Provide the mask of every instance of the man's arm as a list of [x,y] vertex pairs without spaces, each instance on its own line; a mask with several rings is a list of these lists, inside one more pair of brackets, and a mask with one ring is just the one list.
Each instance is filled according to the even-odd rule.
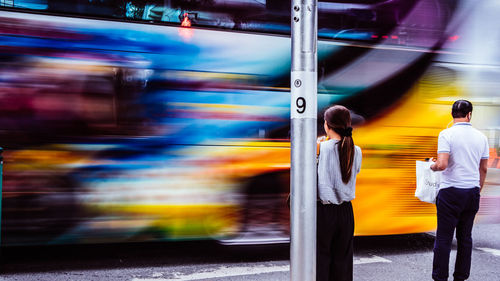
[[448,165],[449,155],[449,153],[438,153],[438,157],[436,163],[430,166],[431,170],[436,171],[442,171],[446,169]]
[[480,190],[482,190],[485,180],[487,172],[487,169],[488,159],[482,159],[481,158],[479,167],[480,177]]

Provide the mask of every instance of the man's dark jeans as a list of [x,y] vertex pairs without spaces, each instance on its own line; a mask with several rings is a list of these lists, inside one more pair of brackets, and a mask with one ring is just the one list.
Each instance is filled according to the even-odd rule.
[[480,188],[463,189],[451,187],[439,191],[436,201],[438,223],[434,249],[433,269],[432,276],[435,281],[444,281],[448,279],[449,271],[449,260],[454,231],[456,228],[457,248],[457,254],[454,275],[454,280],[458,281],[465,280],[469,277],[471,264],[472,242],[472,237],[471,233],[475,216],[479,208],[480,192]]

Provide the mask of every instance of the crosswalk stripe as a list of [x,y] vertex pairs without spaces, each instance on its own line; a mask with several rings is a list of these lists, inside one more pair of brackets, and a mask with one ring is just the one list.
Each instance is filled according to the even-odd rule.
[[290,270],[289,265],[277,266],[272,266],[258,265],[256,266],[235,266],[233,267],[221,266],[216,269],[212,271],[198,272],[187,274],[179,273],[179,272],[172,274],[175,276],[172,278],[135,278],[131,281],[163,281],[196,280],[201,280],[213,278],[221,278],[235,276],[249,275],[253,275],[265,273],[280,272],[285,272]]
[[495,256],[500,256],[500,250],[489,248],[475,248],[477,249],[491,254]]
[[373,256],[369,258],[363,258],[355,259],[354,262],[355,265],[373,263],[389,263],[393,262],[389,260],[378,256]]
[[[196,280],[201,280],[213,278],[221,278],[235,276],[252,275],[277,272],[290,272],[290,265],[280,265],[268,266],[264,264],[255,264],[257,265],[245,266],[234,266],[230,267],[226,266],[219,266],[210,270],[200,272],[188,273],[174,272],[176,273],[165,273],[173,276],[168,278],[160,278],[164,275],[159,272],[155,272],[151,278],[135,278],[131,281],[163,281]],[[390,260],[374,255],[370,257],[355,258],[353,262],[356,265],[375,263],[391,263]]]

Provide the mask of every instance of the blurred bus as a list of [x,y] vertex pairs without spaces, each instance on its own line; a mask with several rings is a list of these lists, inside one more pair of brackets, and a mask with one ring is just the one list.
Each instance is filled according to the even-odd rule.
[[[290,145],[290,1],[274,0],[130,0],[71,1],[53,0],[1,0],[0,5],[0,145],[5,149],[2,222],[2,244],[10,245],[152,241],[196,239],[216,239],[223,243],[246,244],[284,243],[289,240],[289,211],[284,202],[289,191]],[[322,135],[321,112],[331,104],[342,104],[352,109],[355,127],[354,140],[363,150],[363,162],[354,205],[357,235],[385,235],[432,231],[436,226],[435,207],[415,199],[415,161],[436,156],[438,132],[450,125],[450,105],[457,99],[466,98],[474,102],[473,124],[489,136],[491,149],[490,169],[480,214],[484,221],[498,222],[500,205],[499,147],[500,131],[500,95],[497,90],[500,58],[494,47],[500,39],[494,30],[498,8],[494,1],[416,0],[330,0],[318,2],[318,133]]]

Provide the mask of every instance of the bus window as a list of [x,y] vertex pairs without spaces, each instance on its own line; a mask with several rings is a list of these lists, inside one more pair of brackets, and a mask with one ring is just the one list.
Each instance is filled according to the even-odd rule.
[[[87,0],[68,1],[64,0],[24,0],[20,1],[0,1],[0,8],[8,8],[44,11],[52,14],[75,15],[166,24],[170,25],[214,28],[280,34],[290,34],[290,26],[291,2],[287,0],[236,0],[232,1],[214,0],[101,0],[97,1]],[[441,32],[441,22],[433,22],[421,17],[435,17],[431,11],[438,11],[442,17],[449,15],[448,11],[453,8],[453,1],[449,0],[439,1],[439,4],[431,4],[416,0],[396,0],[390,1],[368,0],[330,0],[318,2],[318,34],[320,38],[342,40],[376,42],[383,40],[392,44],[412,45],[412,41],[413,33]],[[418,15],[418,19],[407,26],[402,22],[409,17],[412,10],[422,10]],[[434,6],[440,5],[439,9]]]

